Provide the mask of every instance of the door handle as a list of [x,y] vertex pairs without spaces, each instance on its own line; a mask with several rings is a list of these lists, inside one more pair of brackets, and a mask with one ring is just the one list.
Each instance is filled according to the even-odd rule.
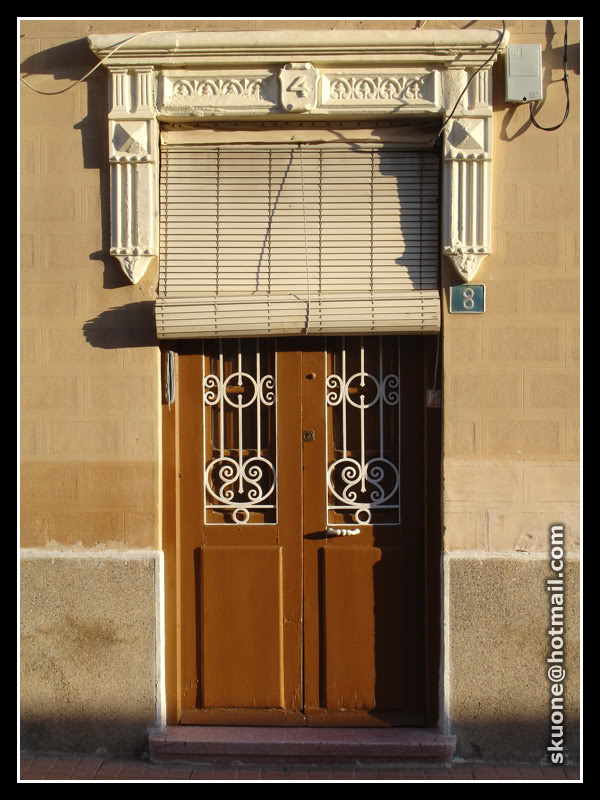
[[357,535],[361,532],[359,528],[352,529],[342,528],[336,529],[328,527],[326,531],[329,534],[340,536],[348,536]]

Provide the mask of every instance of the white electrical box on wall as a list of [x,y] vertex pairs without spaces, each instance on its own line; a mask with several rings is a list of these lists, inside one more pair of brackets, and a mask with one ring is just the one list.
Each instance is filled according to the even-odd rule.
[[541,100],[543,96],[541,44],[527,44],[525,45],[510,45],[506,48],[505,57],[506,91],[505,101],[515,103],[526,103]]

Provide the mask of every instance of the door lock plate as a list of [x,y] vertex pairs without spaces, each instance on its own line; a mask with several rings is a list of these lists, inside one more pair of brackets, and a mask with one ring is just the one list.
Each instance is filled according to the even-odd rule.
[[313,442],[315,439],[315,431],[313,430],[304,430],[303,433],[303,441],[306,442]]

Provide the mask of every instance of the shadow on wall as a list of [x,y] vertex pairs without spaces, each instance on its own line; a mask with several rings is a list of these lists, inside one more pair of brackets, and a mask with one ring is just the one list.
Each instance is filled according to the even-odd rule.
[[[467,761],[478,761],[489,762],[500,761],[545,764],[552,765],[547,748],[553,744],[548,716],[538,719],[515,717],[511,719],[503,719],[490,712],[487,718],[483,715],[477,719],[464,719],[454,724],[452,732],[457,734],[457,745],[456,756]],[[562,737],[556,736],[554,742],[560,740],[564,759],[563,764],[579,764],[580,743],[579,728],[579,718],[565,718]]]
[[138,756],[147,751],[148,731],[157,725],[151,714],[127,717],[116,714],[108,714],[96,717],[70,717],[65,713],[63,717],[59,714],[50,718],[32,717],[22,720],[20,730],[20,750],[83,753],[108,753],[116,755],[134,755]]
[[[44,91],[53,91],[52,87],[46,82],[44,86],[38,86],[34,81],[35,75],[52,75],[58,80],[78,80],[99,62],[90,49],[86,37],[51,47],[44,48],[41,52],[30,55],[21,64],[22,77],[32,76],[31,84]],[[54,91],[58,91],[56,87]]]
[[[82,753],[109,753],[115,755],[140,755],[147,751],[149,732],[157,725],[150,715],[134,717],[108,713],[99,717],[86,717],[70,718],[66,715],[49,718],[32,717],[21,722],[20,750]],[[501,761],[540,764],[551,764],[547,751],[550,740],[547,720],[518,719],[504,720],[495,717],[464,722],[456,726],[454,731],[457,735],[457,756],[468,761],[497,763]],[[579,720],[569,720],[565,727],[564,746],[564,764],[579,764]]]
[[[129,284],[117,261],[109,255],[110,243],[110,181],[107,146],[108,132],[107,100],[108,94],[108,71],[101,66],[77,86],[78,82],[99,62],[90,49],[86,39],[79,39],[44,49],[26,58],[21,65],[21,75],[30,86],[23,86],[23,103],[32,104],[36,115],[46,118],[56,113],[57,105],[62,106],[68,97],[73,106],[69,112],[74,120],[73,129],[81,133],[81,149],[84,170],[98,170],[98,185],[84,185],[84,191],[92,192],[99,194],[101,239],[99,250],[89,253],[90,260],[101,261],[104,267],[103,289],[123,288]],[[86,115],[79,118],[79,109]],[[63,119],[64,114],[59,114],[56,119]]]
[[[563,70],[564,44],[562,35],[557,32],[552,22],[548,20],[546,24],[545,36],[546,42],[542,49],[543,89],[543,98],[536,107],[534,112],[536,116],[541,112],[545,104],[550,100],[557,105],[557,123],[561,118],[561,103],[566,103],[566,95],[564,89],[559,85],[563,84],[562,74],[553,80],[553,71]],[[494,76],[502,78],[494,83],[494,109],[504,108],[507,112],[503,117],[500,135],[500,139],[508,142],[513,141],[533,126],[527,108],[527,119],[515,133],[509,133],[508,128],[521,104],[505,103],[504,67],[502,70],[497,69]],[[580,43],[567,44],[567,68],[570,73],[580,74]],[[546,121],[546,125],[553,124]]]
[[83,333],[86,340],[92,347],[107,349],[114,349],[158,346],[154,315],[154,301],[141,301],[123,306],[110,309],[101,313],[93,319],[86,322],[83,327]]
[[[108,89],[108,71],[101,67],[96,70],[78,88],[73,85],[87,74],[99,61],[91,51],[86,39],[79,39],[74,41],[47,48],[26,58],[21,65],[21,76],[29,85],[25,90],[41,101],[45,98],[49,101],[58,100],[62,97],[77,93],[82,86],[86,87],[85,101],[81,106],[87,112],[85,117],[74,124],[73,128],[81,131],[84,169],[101,169],[106,172],[107,162],[106,143],[108,136],[107,101]],[[45,76],[49,75],[59,82],[57,86]],[[51,107],[46,104],[43,113],[51,113]],[[71,82],[72,88],[67,88],[67,81]],[[65,89],[61,94],[52,94]],[[35,94],[35,90],[43,94]]]

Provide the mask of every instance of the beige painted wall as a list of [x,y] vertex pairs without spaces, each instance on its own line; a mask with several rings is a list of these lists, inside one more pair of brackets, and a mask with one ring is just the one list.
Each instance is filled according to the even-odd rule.
[[[152,304],[157,273],[150,271],[138,286],[130,286],[107,251],[109,208],[106,131],[107,75],[103,67],[69,92],[48,97],[21,86],[21,256],[22,546],[152,548],[159,546],[159,357],[153,334]],[[571,114],[562,129],[549,133],[536,130],[528,121],[529,107],[503,103],[503,59],[495,66],[494,129],[493,255],[485,259],[476,280],[487,284],[488,309],[484,317],[444,316],[445,404],[445,546],[447,550],[519,551],[545,548],[545,521],[566,520],[571,550],[578,544],[579,348],[579,21],[569,22]],[[21,22],[23,73],[34,86],[46,92],[67,88],[96,63],[84,40],[90,33],[171,29],[358,28],[415,28],[417,20],[247,21],[110,21],[31,20]],[[542,43],[546,100],[538,119],[545,126],[561,120],[565,101],[562,82],[563,21],[508,21],[512,43]],[[428,20],[428,28],[501,26],[501,21]],[[446,263],[444,285],[455,279]]]
[[[569,551],[578,550],[579,452],[579,174],[580,111],[579,92],[579,22],[568,22],[568,57],[571,106],[568,120],[557,132],[538,131],[529,121],[529,105],[514,106],[504,103],[503,58],[494,70],[494,180],[492,222],[492,255],[484,260],[474,282],[487,284],[487,310],[483,316],[444,315],[445,430],[444,443],[445,490],[444,495],[445,547],[448,551],[535,552],[547,549],[549,525],[559,520],[567,523]],[[515,21],[511,28],[511,44],[541,43],[546,101],[535,118],[546,128],[561,122],[566,104],[562,70],[564,21]],[[446,286],[455,279],[447,266],[442,277]]]
[[[444,633],[443,700],[450,727],[457,730],[464,756],[516,754],[505,747],[511,729],[477,731],[472,709],[487,702],[495,685],[494,716],[503,722],[515,718],[515,700],[546,650],[544,598],[535,600],[537,626],[526,622],[519,592],[502,593],[502,627],[487,600],[499,585],[519,585],[525,578],[542,583],[550,523],[565,522],[570,554],[578,549],[579,351],[579,22],[569,23],[570,117],[559,131],[542,133],[528,123],[528,106],[505,105],[502,57],[494,69],[494,132],[493,255],[485,259],[475,280],[487,285],[488,311],[476,317],[444,315],[444,484],[443,503],[446,595]],[[160,366],[153,321],[156,269],[150,270],[137,286],[129,285],[109,251],[109,196],[107,154],[107,74],[101,67],[88,79],[62,95],[43,96],[21,86],[21,458],[21,545],[48,551],[48,565],[36,569],[40,576],[56,574],[52,561],[58,549],[147,549],[149,559],[160,544]],[[156,21],[22,21],[22,75],[43,92],[66,89],[97,63],[85,40],[90,33],[185,29],[345,28],[350,29],[415,28],[416,20],[264,21]],[[105,676],[93,676],[92,705],[85,692],[60,689],[80,682],[76,657],[56,685],[47,665],[62,646],[46,619],[45,602],[26,583],[21,613],[34,643],[42,629],[47,637],[22,664],[33,682],[29,697],[52,685],[53,702],[67,701],[82,711],[39,746],[69,746],[82,717],[115,711],[111,688],[120,673],[110,664]],[[546,101],[537,119],[545,126],[562,120],[565,98],[562,82],[563,21],[508,21],[512,43],[542,43]],[[480,681],[464,682],[483,653],[498,653],[498,636],[510,661],[526,637],[532,656],[511,673],[495,659]],[[524,716],[535,721],[538,739],[531,753],[542,753],[547,719],[547,697],[539,686]],[[144,591],[145,632],[131,652],[155,653],[155,598]],[[148,696],[129,740],[135,747],[148,720],[155,719],[156,697]],[[428,21],[427,28],[501,27],[501,20]],[[77,621],[112,619],[112,613],[78,604]],[[73,615],[68,590],[55,600],[63,622]],[[125,567],[113,566],[101,591],[110,595]],[[481,574],[482,595],[475,599],[464,583]],[[455,281],[454,273],[444,264],[443,286]],[[577,621],[570,623],[569,642],[577,637]],[[577,697],[572,697],[569,714],[576,718]],[[127,623],[126,607],[115,626]],[[575,604],[576,580],[568,596]]]
[[[58,547],[158,548],[159,544],[159,355],[153,328],[156,271],[149,273],[139,286],[129,284],[116,261],[107,255],[109,238],[109,196],[107,154],[107,72],[101,67],[87,80],[62,95],[44,97],[21,85],[21,261],[22,547]],[[87,44],[86,35],[98,28],[92,23],[73,21],[29,21],[21,23],[23,76],[40,91],[56,91],[69,87],[97,63]]]

